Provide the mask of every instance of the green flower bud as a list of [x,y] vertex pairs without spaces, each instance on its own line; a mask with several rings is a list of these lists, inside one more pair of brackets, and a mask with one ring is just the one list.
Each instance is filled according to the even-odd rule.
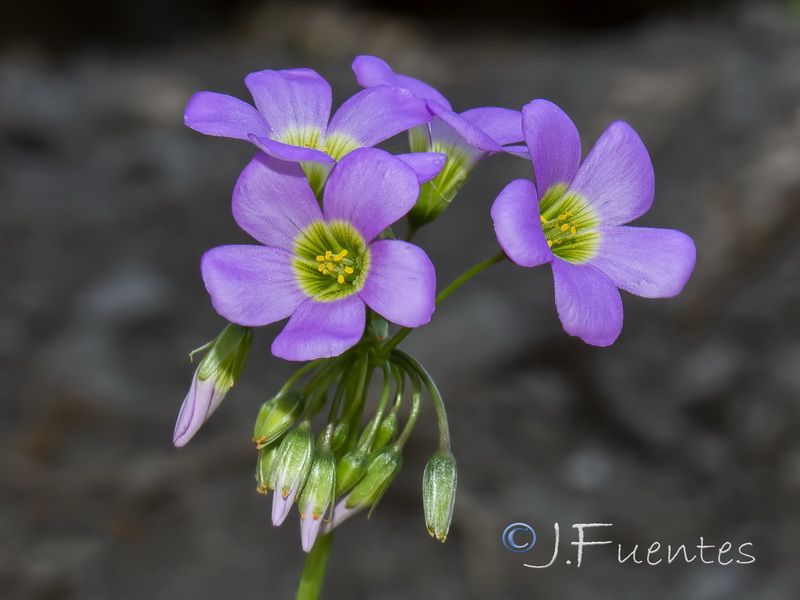
[[347,422],[342,421],[335,423],[331,441],[331,451],[336,452],[343,446],[347,439],[349,431],[349,426]]
[[269,484],[276,462],[279,445],[273,444],[258,450],[258,454],[256,470],[257,491],[263,494],[267,494],[270,488]]
[[256,422],[253,441],[257,443],[259,448],[266,446],[272,442],[291,427],[302,411],[305,403],[303,393],[294,389],[269,400],[263,404],[259,412]]
[[333,454],[330,450],[322,449],[315,452],[309,473],[299,499],[299,507],[301,515],[301,539],[303,550],[309,552],[315,541],[322,523],[323,517],[330,508],[334,499],[336,464]]
[[380,343],[389,336],[389,325],[387,320],[376,314],[371,319],[368,330],[368,335]]
[[398,423],[396,415],[393,413],[389,413],[383,417],[379,425],[374,441],[373,448],[377,449],[382,447],[391,442],[396,436],[398,429]]
[[444,543],[452,518],[457,482],[457,472],[455,459],[451,453],[440,451],[433,455],[425,467],[423,478],[423,502],[426,524],[430,534]]
[[391,482],[402,466],[402,455],[400,449],[394,445],[379,450],[371,454],[365,475],[356,484],[345,500],[345,508],[359,509],[369,507],[374,508]]
[[273,497],[272,519],[275,526],[280,525],[285,519],[291,507],[305,482],[311,466],[314,444],[308,421],[302,423],[295,429],[286,434],[277,451],[278,455],[276,464],[270,476],[269,486],[276,491]]
[[367,451],[357,447],[344,455],[338,462],[336,472],[336,496],[338,497],[352,488],[366,473],[369,457]]

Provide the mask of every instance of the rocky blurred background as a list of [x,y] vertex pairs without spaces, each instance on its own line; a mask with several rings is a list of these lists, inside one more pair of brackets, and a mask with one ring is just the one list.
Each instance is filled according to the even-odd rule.
[[[800,190],[800,7],[796,1],[532,3],[521,13],[513,2],[407,3],[403,12],[387,12],[379,2],[268,3],[251,0],[93,3],[80,1],[5,5],[0,26],[0,474],[0,598],[41,600],[293,598],[303,561],[296,518],[275,529],[269,523],[269,502],[254,492],[251,428],[257,409],[293,369],[268,353],[275,326],[260,330],[242,381],[194,440],[180,452],[170,445],[173,423],[194,371],[186,353],[215,336],[224,324],[210,306],[197,267],[204,249],[248,240],[229,216],[233,182],[254,151],[248,144],[198,135],[182,126],[182,109],[193,91],[212,90],[249,98],[241,80],[250,71],[304,66],[316,69],[333,84],[336,104],[358,90],[348,64],[357,53],[378,54],[400,72],[426,80],[448,96],[457,110],[486,105],[518,108],[537,96],[557,102],[576,121],[587,149],[611,120],[626,119],[641,134],[652,155],[657,177],[656,201],[642,224],[682,229],[698,243],[698,268],[682,296],[668,301],[626,297],[623,336],[607,350],[589,347],[563,333],[554,310],[549,269],[523,270],[503,263],[469,284],[403,345],[434,373],[448,404],[460,479],[454,522],[446,545],[428,538],[422,516],[420,478],[436,442],[433,412],[427,407],[407,449],[405,467],[370,520],[357,516],[338,531],[326,586],[327,598],[355,599],[794,599],[800,587]],[[418,236],[436,264],[442,284],[497,250],[488,211],[495,196],[510,178],[530,176],[530,166],[499,155],[479,169],[446,214]],[[714,548],[690,563],[618,564],[616,544],[627,554],[638,544],[640,560],[651,543],[696,546],[701,539]],[[512,554],[500,543],[504,527],[519,520],[535,526],[540,541],[529,554]],[[576,569],[572,523],[614,523],[586,538],[614,540],[613,546],[589,547]],[[734,549],[721,560],[744,559],[736,550],[744,542],[755,563],[721,565],[715,552],[727,541]],[[552,568],[532,570],[522,564],[546,564],[552,555],[554,522],[561,524],[561,554]]]

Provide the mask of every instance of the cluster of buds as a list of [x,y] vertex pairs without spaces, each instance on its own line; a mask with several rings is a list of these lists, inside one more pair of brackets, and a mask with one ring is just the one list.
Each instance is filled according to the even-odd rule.
[[[272,522],[277,526],[283,523],[296,501],[300,512],[302,548],[310,552],[319,534],[328,533],[352,515],[366,510],[370,515],[402,466],[402,452],[419,414],[424,387],[441,409],[443,444],[449,446],[443,407],[434,383],[418,362],[397,349],[386,350],[379,344],[385,337],[386,322],[375,316],[364,340],[341,357],[316,360],[299,370],[277,395],[263,404],[256,420],[253,439],[258,451],[256,471],[257,491],[263,495],[273,491]],[[439,450],[425,469],[423,489],[426,523],[431,534],[444,542],[452,516],[456,485],[455,462],[449,450]],[[380,395],[373,413],[367,418],[370,383],[376,373],[382,378]],[[331,398],[328,416],[315,439],[311,423],[328,404]],[[401,409],[410,387],[410,408]]]

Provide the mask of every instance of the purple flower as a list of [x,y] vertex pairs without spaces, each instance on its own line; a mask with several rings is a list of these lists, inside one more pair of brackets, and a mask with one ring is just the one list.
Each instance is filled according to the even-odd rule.
[[363,55],[355,58],[352,66],[359,84],[367,88],[374,86],[394,86],[408,91],[417,97],[426,101],[429,109],[435,116],[429,123],[416,127],[410,131],[411,150],[415,152],[433,152],[446,154],[448,159],[438,176],[427,186],[423,186],[418,205],[409,217],[419,225],[429,222],[436,218],[452,200],[478,164],[492,154],[502,151],[527,156],[528,152],[524,146],[505,146],[523,141],[520,112],[504,108],[492,107],[475,108],[459,114],[453,111],[449,102],[434,88],[423,82],[408,76],[394,73],[390,66],[380,58]]
[[692,239],[676,230],[622,226],[644,214],[653,202],[654,176],[648,153],[639,137],[628,124],[618,121],[608,126],[582,164],[580,138],[574,124],[561,109],[546,100],[535,100],[523,108],[523,130],[534,168],[536,184],[522,179],[511,182],[498,196],[492,208],[497,238],[508,257],[520,266],[531,267],[550,262],[553,271],[556,308],[566,332],[596,346],[607,346],[614,342],[621,331],[623,315],[619,288],[642,297],[673,297],[681,291],[694,268],[696,253]]
[[434,309],[435,279],[434,267],[422,249],[402,241],[376,238],[382,231],[407,213],[416,201],[419,189],[417,174],[406,163],[376,148],[357,149],[340,160],[326,183],[321,208],[299,165],[275,159],[260,152],[242,172],[233,194],[233,214],[238,224],[264,246],[238,245],[217,247],[207,252],[202,259],[202,274],[216,311],[231,321],[245,326],[260,326],[290,317],[286,326],[273,342],[272,353],[288,360],[305,360],[338,355],[359,341],[365,328],[365,305],[391,322],[412,328],[428,323]]
[[328,82],[312,69],[290,69],[278,71],[268,70],[251,73],[244,80],[254,99],[255,107],[232,96],[210,92],[198,92],[192,97],[185,110],[185,125],[204,134],[249,140],[269,155],[288,161],[335,162],[356,148],[371,146],[432,118],[425,103],[406,90],[385,86],[361,91],[345,102],[331,118],[332,93]]

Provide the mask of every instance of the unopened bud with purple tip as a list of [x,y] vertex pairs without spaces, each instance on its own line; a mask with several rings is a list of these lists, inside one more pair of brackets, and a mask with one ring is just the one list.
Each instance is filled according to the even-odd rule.
[[275,492],[273,498],[272,517],[273,525],[278,526],[285,520],[304,483],[310,470],[313,451],[313,439],[310,429],[310,425],[307,421],[302,423],[295,429],[286,434],[279,447],[276,465],[272,472],[269,485]]
[[327,449],[320,449],[315,452],[310,471],[298,501],[301,519],[301,541],[304,552],[309,552],[314,544],[325,516],[333,504],[335,487],[336,463],[332,452]]
[[218,407],[241,374],[253,340],[252,329],[234,324],[229,324],[217,338],[191,353],[207,350],[193,377],[190,389],[181,406],[173,436],[173,442],[176,447],[182,447],[192,438],[202,425]]

